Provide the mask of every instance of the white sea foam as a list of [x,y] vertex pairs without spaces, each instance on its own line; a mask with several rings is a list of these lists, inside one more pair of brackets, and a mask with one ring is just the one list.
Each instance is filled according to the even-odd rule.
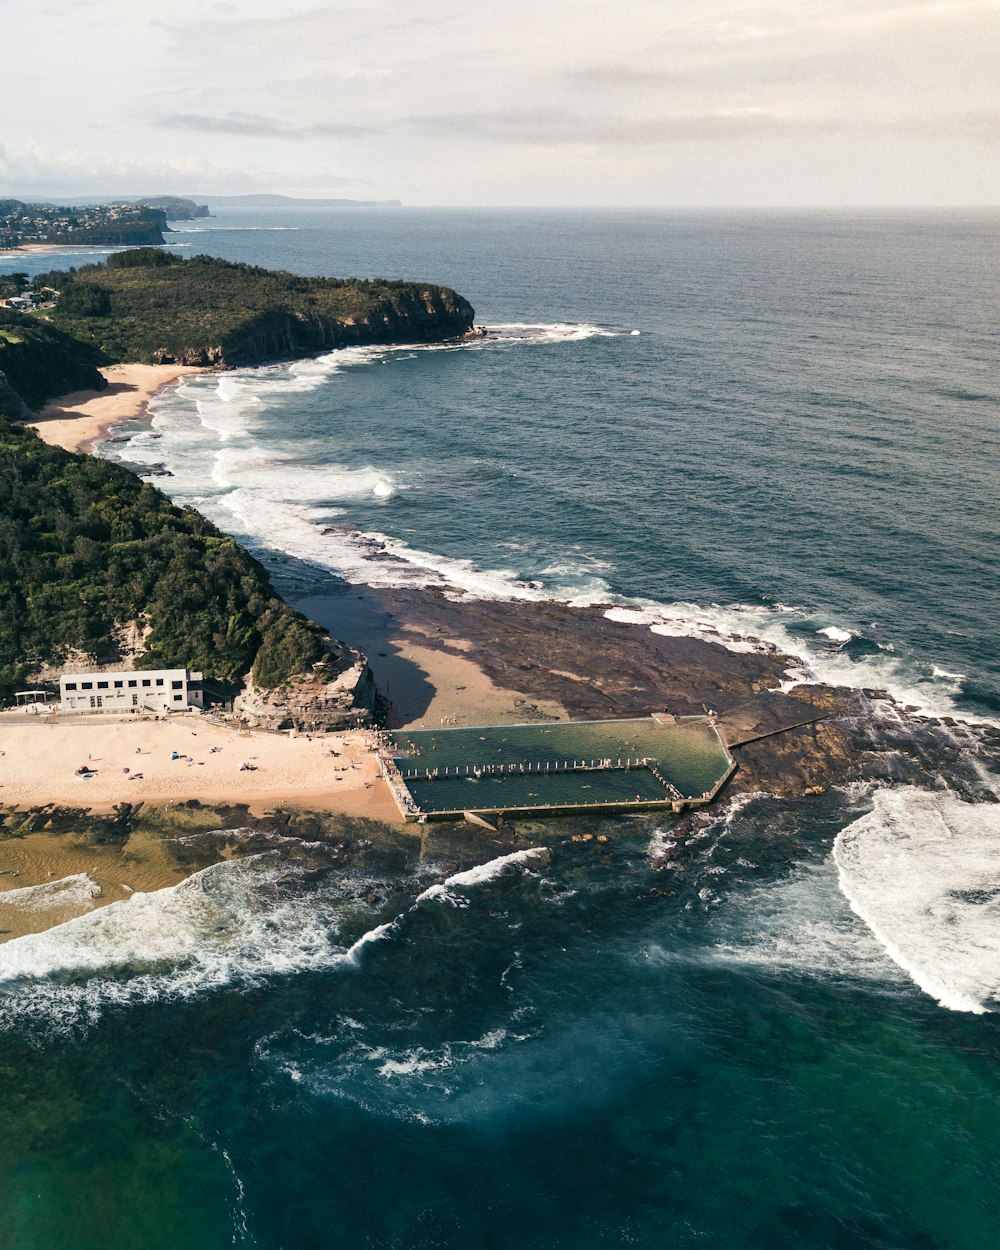
[[906,986],[906,979],[872,935],[857,920],[838,889],[836,870],[830,859],[798,867],[784,881],[763,883],[727,893],[722,900],[707,888],[703,902],[713,907],[709,945],[696,955],[655,944],[643,951],[650,962],[668,965],[693,959],[724,967],[782,977],[791,976],[834,982],[859,982],[897,992]]
[[591,323],[534,323],[512,322],[491,324],[486,339],[469,341],[475,343],[504,342],[545,343],[575,342],[597,337],[617,337],[618,331]]
[[36,911],[89,908],[101,892],[100,886],[86,873],[79,873],[53,881],[0,892],[0,910],[7,907],[25,911]]
[[844,829],[835,842],[834,855],[843,894],[889,955],[925,993],[950,1010],[980,1013],[1000,1006],[1000,804],[968,804],[947,793],[907,788],[875,792],[873,810]]
[[252,984],[265,977],[336,965],[346,958],[335,938],[345,906],[354,904],[348,893],[312,892],[307,895],[286,888],[295,881],[298,870],[269,853],[210,866],[175,886],[150,893],[135,894],[40,933],[14,939],[0,946],[0,1027],[39,1016],[55,1024],[96,1017],[106,1005],[188,997],[234,984]]

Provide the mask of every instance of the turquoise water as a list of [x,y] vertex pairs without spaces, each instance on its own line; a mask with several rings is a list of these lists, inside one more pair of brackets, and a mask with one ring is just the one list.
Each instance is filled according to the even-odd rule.
[[[451,811],[479,807],[517,807],[665,799],[664,787],[644,767],[558,775],[558,768],[610,759],[614,763],[652,759],[665,779],[684,797],[696,797],[712,790],[732,764],[714,728],[706,721],[690,719],[675,723],[648,718],[629,720],[393,731],[397,764],[419,806],[428,811]],[[467,784],[452,784],[448,777],[410,779],[406,774],[448,769],[473,772],[501,765],[551,767],[552,774],[472,777]]]
[[[941,726],[961,791],[857,788],[805,800],[760,799],[698,822],[680,846],[670,816],[524,822],[521,832],[552,847],[550,862],[522,857],[467,871],[504,853],[468,831],[434,827],[393,847],[359,826],[357,856],[275,840],[275,851],[0,947],[0,1246],[16,1250],[206,1247],[541,1250],[695,1246],[723,1250],[983,1250],[1000,1228],[1000,949],[1000,826],[995,765],[959,726]],[[1000,712],[997,480],[997,214],[399,213],[230,214],[175,239],[176,246],[309,272],[389,273],[453,282],[498,333],[472,348],[368,352],[198,380],[158,403],[154,423],[124,454],[175,474],[156,481],[252,544],[289,593],[327,605],[331,627],[348,595],[335,579],[443,586],[444,592],[599,600],[654,629],[770,638],[801,658],[800,676],[885,687],[935,714]]]
[[441,777],[433,780],[419,779],[407,780],[406,784],[419,809],[429,813],[450,813],[467,811],[493,811],[519,808],[524,809],[585,807],[606,804],[669,803],[670,795],[649,770],[640,768],[532,776],[525,775]]

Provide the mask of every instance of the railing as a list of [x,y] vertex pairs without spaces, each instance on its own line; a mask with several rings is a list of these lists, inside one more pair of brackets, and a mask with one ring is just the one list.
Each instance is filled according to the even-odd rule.
[[404,780],[430,780],[461,777],[508,776],[556,774],[607,771],[626,771],[636,768],[650,768],[650,761],[645,757],[608,758],[584,760],[558,760],[511,763],[459,765],[429,768],[408,768],[400,773]]

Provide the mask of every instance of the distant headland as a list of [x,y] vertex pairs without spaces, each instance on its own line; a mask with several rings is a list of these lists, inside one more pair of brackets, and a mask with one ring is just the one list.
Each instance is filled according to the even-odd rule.
[[236,208],[268,208],[272,207],[305,208],[352,208],[401,207],[403,203],[399,199],[377,200],[341,198],[305,198],[274,194],[261,193],[238,195],[207,195],[199,197],[209,206]]
[[304,277],[200,255],[185,260],[156,248],[139,248],[114,254],[104,263],[36,275],[29,285],[24,275],[0,276],[0,296],[18,312],[5,311],[5,337],[0,337],[0,367],[31,408],[60,393],[100,383],[82,380],[79,371],[64,362],[80,361],[89,368],[124,363],[238,366],[306,355],[342,346],[443,340],[460,337],[473,331],[474,308],[452,289],[432,284],[374,279]]

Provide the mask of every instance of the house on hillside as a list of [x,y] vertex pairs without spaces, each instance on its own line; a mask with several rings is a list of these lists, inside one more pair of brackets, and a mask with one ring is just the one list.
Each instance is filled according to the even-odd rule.
[[204,708],[204,674],[184,669],[171,670],[107,671],[64,674],[60,679],[60,711],[68,711],[184,711]]

